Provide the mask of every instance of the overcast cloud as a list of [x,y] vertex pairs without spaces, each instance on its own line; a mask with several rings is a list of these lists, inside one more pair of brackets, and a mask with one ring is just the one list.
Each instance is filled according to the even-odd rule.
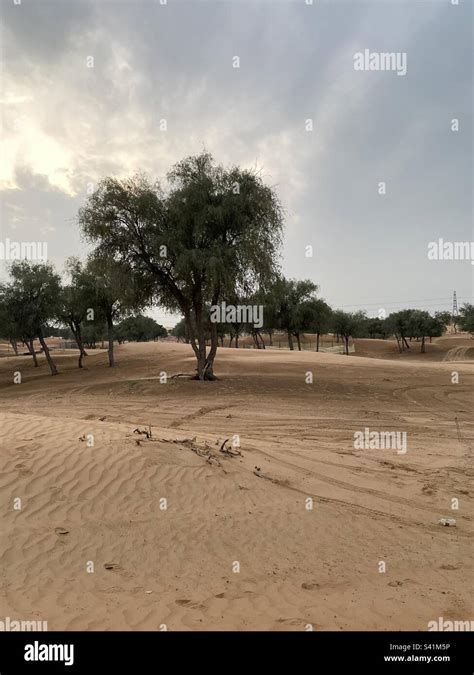
[[[207,148],[220,163],[262,168],[263,178],[277,189],[286,211],[286,232],[282,263],[286,276],[313,279],[329,304],[350,309],[367,308],[372,315],[382,306],[389,311],[407,305],[447,310],[454,288],[462,300],[473,296],[472,267],[469,261],[437,262],[427,260],[427,243],[440,237],[452,241],[472,241],[472,3],[464,0],[456,7],[449,0],[346,2],[242,0],[216,1],[95,1],[2,0],[2,138],[0,240],[47,241],[50,259],[60,268],[65,257],[88,252],[75,223],[76,212],[86,197],[88,186],[107,174],[126,175],[141,169],[161,179],[176,160]],[[368,49],[373,52],[407,52],[407,73],[354,71],[354,53]],[[378,194],[378,183],[386,182],[387,195]],[[459,119],[459,132],[451,131],[451,119]],[[313,245],[313,258],[304,257],[307,245]],[[0,260],[0,277],[5,277],[6,263]],[[240,58],[240,68],[233,68],[233,57]],[[312,120],[313,131],[306,131],[307,120]],[[168,130],[159,130],[164,118]]]

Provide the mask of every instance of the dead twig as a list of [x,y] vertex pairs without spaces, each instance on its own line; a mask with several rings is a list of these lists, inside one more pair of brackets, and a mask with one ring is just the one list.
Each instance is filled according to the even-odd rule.
[[142,434],[140,435],[145,435],[147,439],[150,439],[152,435],[151,428],[151,426],[149,426],[149,430],[141,430],[138,428],[134,429],[133,433]]
[[242,456],[242,454],[239,450],[235,448],[232,450],[231,448],[227,448],[226,445],[229,440],[230,439],[225,439],[220,448],[220,452],[225,454],[228,456],[233,457],[238,456]]

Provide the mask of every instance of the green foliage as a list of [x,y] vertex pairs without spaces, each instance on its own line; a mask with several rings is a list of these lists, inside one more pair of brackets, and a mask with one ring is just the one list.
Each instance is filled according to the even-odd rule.
[[115,335],[119,341],[129,341],[142,342],[156,339],[157,338],[167,336],[167,330],[153,319],[140,314],[128,317],[121,321],[116,328]]
[[298,333],[309,327],[308,323],[310,314],[308,307],[304,304],[312,301],[316,301],[315,294],[318,289],[317,285],[309,280],[290,280],[280,277],[275,283],[270,294],[275,308],[276,324],[275,328],[281,329],[291,333]]
[[70,278],[70,283],[66,284],[62,289],[59,317],[62,321],[75,329],[86,321],[88,317],[88,311],[93,308],[93,305],[96,299],[96,289],[95,278],[91,273],[87,266],[83,265],[79,259],[72,257],[66,260],[65,268]]
[[464,331],[474,334],[474,305],[468,303],[460,308],[460,315],[458,319],[458,326]]
[[387,332],[385,321],[378,318],[367,318],[365,322],[361,326],[359,332],[359,337],[368,337],[372,339],[380,338],[385,339]]
[[185,340],[189,338],[186,326],[186,322],[183,317],[173,328],[170,333],[178,339],[178,341]]
[[124,266],[110,257],[94,255],[89,258],[84,273],[92,284],[92,295],[86,297],[94,311],[94,319],[98,321],[105,321],[111,325],[135,311],[139,310],[148,304],[150,300],[150,290],[145,281],[141,282],[135,275]]
[[298,309],[296,323],[302,331],[312,332],[318,334],[323,334],[329,330],[331,323],[332,311],[325,301],[321,299],[312,298],[301,303]]
[[438,311],[440,312],[435,312],[434,318],[445,328],[453,323],[453,318],[451,312],[443,311]]
[[7,285],[0,285],[0,338],[8,341],[12,340],[21,339],[19,327],[13,318],[13,308],[10,303],[11,301],[9,297]]
[[432,316],[426,311],[411,309],[406,309],[391,314],[385,321],[387,332],[394,334],[398,342],[400,351],[410,347],[406,338],[412,338],[421,339],[421,351],[425,352],[425,337],[438,337],[442,335],[445,327],[444,320],[446,318],[438,315]]
[[47,324],[55,320],[59,311],[61,299],[61,289],[60,278],[55,272],[51,264],[43,263],[32,263],[25,260],[13,262],[10,271],[11,283],[4,289],[4,297],[11,319],[16,325],[19,338],[34,338],[40,335]]
[[348,340],[351,337],[357,337],[362,330],[366,320],[365,312],[348,313],[341,310],[337,310],[332,313],[332,319],[331,323],[334,332]]

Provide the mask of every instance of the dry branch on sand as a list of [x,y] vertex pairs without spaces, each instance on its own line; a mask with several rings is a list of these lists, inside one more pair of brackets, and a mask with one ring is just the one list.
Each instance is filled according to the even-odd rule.
[[227,448],[226,445],[228,443],[229,439],[225,439],[220,448],[220,452],[225,454],[229,456],[230,457],[238,456],[242,456],[242,454],[239,449],[233,448]]
[[152,437],[152,427],[150,426],[149,425],[148,430],[141,430],[138,428],[134,429],[133,433],[142,434],[140,435],[145,435],[147,439],[151,439]]
[[[222,466],[220,459],[216,454],[212,452],[207,441],[204,442],[204,446],[202,449],[196,442],[196,437],[191,438],[173,439],[160,439],[164,442],[169,442],[186,447],[199,456],[205,458],[209,464],[214,464],[218,466]],[[226,445],[230,439],[225,439],[222,443],[219,451],[228,457],[242,456],[240,450],[228,448]],[[220,444],[218,439],[216,445]]]

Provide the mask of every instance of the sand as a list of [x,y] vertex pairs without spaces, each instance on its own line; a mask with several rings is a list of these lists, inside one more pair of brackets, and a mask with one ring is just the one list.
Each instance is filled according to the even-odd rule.
[[[428,621],[472,619],[472,545],[472,394],[474,367],[469,360],[454,362],[419,358],[367,358],[302,352],[220,349],[216,366],[219,382],[205,383],[176,379],[160,384],[160,373],[191,372],[195,365],[190,347],[181,343],[124,344],[116,349],[117,367],[109,370],[105,353],[89,354],[84,371],[77,370],[75,352],[57,355],[60,376],[50,377],[43,355],[36,370],[26,357],[0,358],[0,492],[2,508],[0,618],[47,620],[49,630],[307,630],[426,630]],[[407,431],[408,451],[354,449],[354,432],[365,429]],[[229,457],[218,451],[223,440],[239,434],[241,456]],[[437,520],[454,516],[457,527],[441,527]],[[152,439],[133,432],[152,424]],[[22,372],[22,384],[13,384],[13,371]],[[307,372],[313,372],[314,384],[305,384]],[[452,384],[452,371],[459,372],[459,384]],[[452,510],[452,498],[459,499],[459,510]]]

